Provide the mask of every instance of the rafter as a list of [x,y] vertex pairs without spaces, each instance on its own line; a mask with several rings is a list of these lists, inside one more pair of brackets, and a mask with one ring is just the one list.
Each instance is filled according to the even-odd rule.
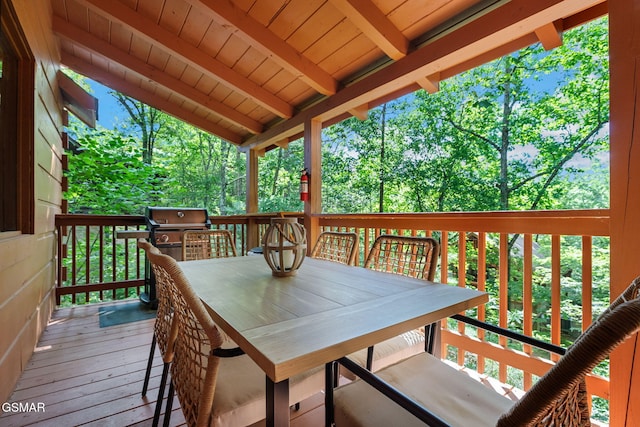
[[390,58],[397,60],[403,58],[407,54],[409,46],[409,41],[395,26],[378,8],[371,0],[330,0],[332,4],[344,14],[351,21]]
[[248,79],[242,76],[216,59],[202,53],[197,47],[176,36],[158,25],[153,21],[142,16],[118,1],[86,0],[77,0],[82,4],[98,13],[107,15],[111,20],[121,23],[152,44],[156,45],[160,44],[165,50],[201,72],[214,77],[266,109],[283,118],[290,118],[294,110],[289,104]]
[[562,40],[561,23],[558,19],[558,21],[544,25],[536,29],[535,33],[545,50],[550,50],[554,48],[558,47],[562,45]]
[[151,105],[177,118],[193,125],[205,131],[216,135],[225,140],[238,145],[242,140],[241,136],[233,132],[228,129],[215,124],[201,117],[190,112],[174,103],[150,93],[131,83],[114,77],[113,73],[107,71],[86,62],[77,57],[62,52],[61,63],[73,70],[81,74],[88,76],[106,86],[112,89],[128,95],[146,104]]
[[424,90],[431,94],[433,94],[439,91],[439,85],[441,78],[439,73],[435,73],[435,74],[418,79],[417,82]]
[[538,0],[534,2],[527,0],[512,0],[503,6],[483,15],[463,26],[436,39],[398,61],[340,91],[333,96],[317,103],[288,120],[276,124],[258,136],[250,138],[242,144],[242,149],[249,149],[270,145],[276,139],[297,134],[303,130],[305,121],[312,119],[327,121],[359,106],[385,96],[389,93],[413,86],[420,79],[449,69],[464,63],[471,63],[476,58],[488,52],[497,51],[504,45],[510,45],[513,51],[526,46],[512,42],[516,40],[535,40],[535,30],[549,22],[571,14],[578,10],[585,10],[597,6],[605,0]]
[[350,114],[362,121],[366,120],[368,116],[369,106],[368,104],[364,104],[349,110]]
[[333,77],[302,54],[277,36],[270,30],[235,6],[230,1],[222,0],[186,0],[191,4],[204,10],[209,14],[213,15],[215,19],[230,29],[234,35],[242,39],[254,48],[296,76],[319,92],[325,95],[330,95],[336,92],[338,83]]
[[205,109],[221,118],[245,129],[252,133],[257,134],[263,130],[262,124],[231,108],[211,98],[205,94],[158,69],[122,51],[105,41],[77,27],[70,24],[58,17],[53,16],[53,30],[58,35],[81,46],[85,49],[121,65],[131,71],[170,90],[179,96],[200,105]]

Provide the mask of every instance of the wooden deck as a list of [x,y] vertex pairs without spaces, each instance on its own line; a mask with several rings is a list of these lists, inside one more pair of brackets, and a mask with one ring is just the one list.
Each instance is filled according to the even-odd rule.
[[[57,310],[50,322],[8,402],[28,404],[34,412],[8,413],[0,414],[0,426],[6,427],[41,426],[150,426],[157,396],[162,362],[157,351],[146,397],[141,396],[142,384],[152,336],[153,319],[139,321],[101,328],[99,322],[99,307],[106,304],[92,304],[85,306]],[[323,395],[317,395],[302,403],[300,411],[292,412],[292,427],[323,426],[324,422]],[[171,418],[171,426],[186,425],[177,400]]]

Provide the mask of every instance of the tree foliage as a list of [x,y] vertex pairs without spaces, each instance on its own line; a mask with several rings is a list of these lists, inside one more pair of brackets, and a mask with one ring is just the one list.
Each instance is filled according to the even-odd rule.
[[[608,207],[607,177],[608,121],[608,60],[606,19],[566,32],[562,47],[547,52],[539,45],[534,45],[442,82],[436,94],[419,91],[371,110],[367,120],[349,119],[323,130],[322,175],[324,212],[426,212]],[[147,195],[147,204],[169,204],[206,207],[212,214],[243,213],[245,194],[245,158],[233,146],[121,95],[116,97],[129,115],[128,120],[120,124],[119,131],[129,136],[122,141],[135,142],[136,149],[123,148],[123,154],[135,152],[154,170],[139,173],[156,178]],[[288,147],[272,150],[259,160],[259,209],[265,211],[302,210],[298,195],[298,180],[304,163],[302,141],[293,141]],[[129,197],[130,175],[118,174],[111,179],[122,178],[119,188],[121,200]],[[97,141],[106,135],[101,130],[92,137]],[[86,211],[91,204],[78,208]],[[136,205],[137,200],[123,204]]]
[[[374,199],[383,200],[379,210],[400,211],[463,211],[552,209],[573,207],[558,203],[570,201],[566,195],[594,164],[601,164],[599,156],[608,151],[608,56],[606,19],[566,32],[562,47],[546,53],[540,45],[534,45],[442,82],[438,93],[432,94],[421,91],[371,111],[367,120],[349,119],[325,131],[324,177],[327,187],[345,183],[344,169],[351,173],[352,190],[360,196],[359,209],[373,211]],[[344,211],[344,203],[335,204],[325,200],[326,211]],[[608,207],[606,196],[600,194],[591,207]],[[327,194],[340,194],[340,187],[325,189]],[[385,184],[385,192],[378,186],[381,176]]]
[[69,203],[70,213],[139,214],[143,208],[149,204],[149,199],[155,197],[160,182],[155,175],[153,168],[143,161],[141,147],[131,138],[114,131],[100,128],[93,132],[88,132],[79,124],[71,129],[74,148],[69,154],[69,168],[66,174],[70,186],[65,196]]

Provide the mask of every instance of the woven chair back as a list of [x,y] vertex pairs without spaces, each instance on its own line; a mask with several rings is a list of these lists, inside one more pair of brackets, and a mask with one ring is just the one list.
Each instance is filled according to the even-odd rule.
[[158,302],[154,327],[154,333],[156,340],[156,344],[160,350],[164,363],[170,363],[173,357],[173,344],[177,329],[177,324],[173,317],[173,310],[172,295],[168,288],[171,284],[167,279],[166,274],[154,264],[151,260],[153,256],[161,254],[159,250],[144,239],[139,239],[137,244],[139,248],[144,249],[150,262],[151,268],[154,274],[155,280],[156,297]]
[[433,281],[435,275],[439,252],[439,243],[431,237],[409,237],[390,235],[380,235],[374,242],[365,262],[365,268]]
[[210,230],[188,230],[183,233],[182,244],[183,251],[182,258],[184,261],[215,258],[233,257],[237,256],[236,248],[231,234],[229,230],[216,229]]
[[174,259],[166,255],[151,253],[150,257],[152,262],[170,284],[169,288],[171,293],[174,306],[174,315],[177,320],[177,337],[174,348],[175,353],[171,368],[171,380],[188,426],[208,426],[212,407],[219,363],[219,358],[212,355],[211,349],[219,348],[224,340],[200,299],[190,285]]
[[356,233],[327,231],[320,234],[311,252],[310,256],[314,258],[322,259],[336,262],[348,265],[354,265],[355,263],[358,246],[358,237]]
[[619,296],[576,341],[562,358],[506,413],[498,421],[498,426],[547,426],[552,425],[572,427],[591,426],[587,391],[585,378],[615,347],[630,337],[637,342],[640,328],[640,277],[634,280],[624,293]]

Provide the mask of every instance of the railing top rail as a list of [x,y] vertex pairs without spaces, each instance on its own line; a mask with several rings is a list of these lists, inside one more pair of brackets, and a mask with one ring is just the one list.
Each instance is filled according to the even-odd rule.
[[[84,214],[58,214],[55,218],[55,226],[135,226],[146,225],[145,215],[106,215]],[[214,215],[210,216],[212,224],[245,224],[250,220],[256,223],[264,223],[268,224],[271,218],[280,216],[293,217],[300,217],[304,214],[300,212],[286,212],[284,213],[261,213],[234,215]]]
[[326,214],[318,215],[320,226],[345,226],[365,228],[419,229],[486,232],[534,234],[569,235],[610,236],[610,215],[608,209],[589,210],[526,211],[457,212],[443,213],[393,213],[371,214]]
[[[610,214],[608,209],[594,209],[589,210],[521,211],[459,212],[435,213],[381,213],[359,214],[317,214],[321,226],[377,228],[448,230],[505,233],[610,236]],[[100,215],[78,214],[56,214],[56,226],[89,225],[106,225],[137,226],[146,224],[143,215]],[[268,223],[270,218],[282,215],[281,213],[256,213],[240,215],[210,216],[213,224],[243,224],[249,221]],[[299,216],[303,213],[287,212],[284,216]]]
[[145,219],[143,215],[103,215],[81,214],[58,214],[55,218],[55,222],[56,226],[96,225],[128,225],[132,226],[141,225],[145,225]]

